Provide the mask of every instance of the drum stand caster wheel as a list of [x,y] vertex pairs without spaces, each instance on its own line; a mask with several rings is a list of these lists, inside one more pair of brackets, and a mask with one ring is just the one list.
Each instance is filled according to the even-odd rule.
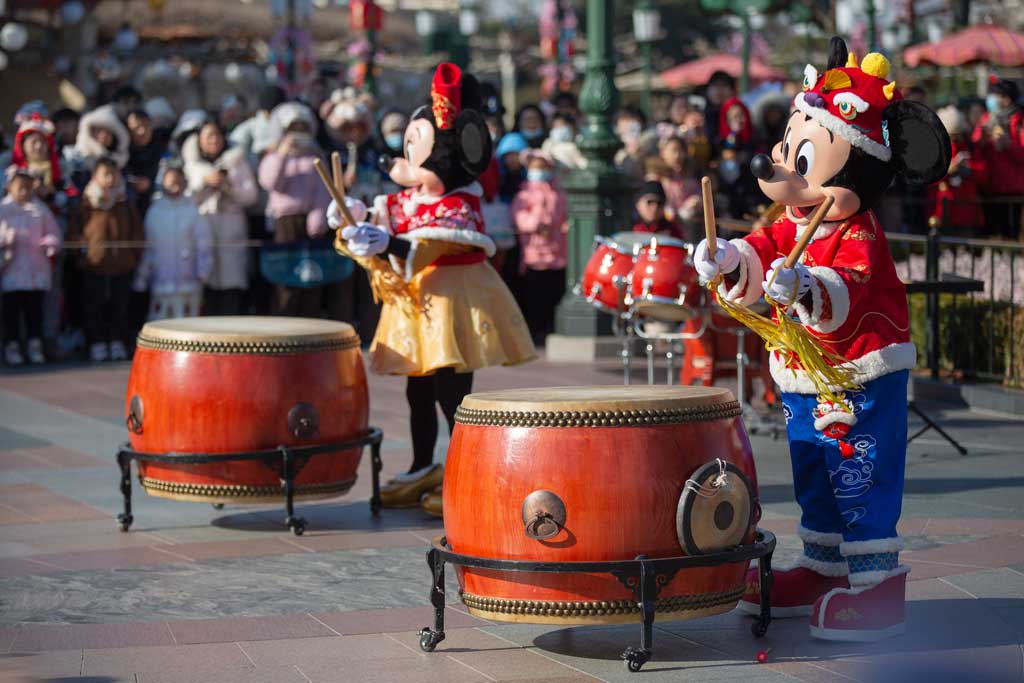
[[438,631],[428,628],[423,628],[420,632],[420,638],[419,642],[421,649],[425,652],[433,652],[438,644],[445,639],[445,633],[442,631]]
[[222,503],[212,503],[211,506],[213,509],[219,511],[224,509],[224,504]]
[[768,620],[761,618],[757,618],[751,625],[751,632],[755,638],[762,638],[767,632],[769,624]]
[[635,673],[640,671],[644,664],[648,662],[651,658],[652,654],[649,649],[630,647],[625,650],[621,656],[626,663],[627,669],[631,672]]
[[119,513],[116,518],[117,524],[121,532],[128,532],[133,522],[133,516],[129,514]]
[[306,527],[306,522],[304,518],[300,517],[289,517],[285,520],[288,527],[289,527],[294,535],[299,536],[303,535]]

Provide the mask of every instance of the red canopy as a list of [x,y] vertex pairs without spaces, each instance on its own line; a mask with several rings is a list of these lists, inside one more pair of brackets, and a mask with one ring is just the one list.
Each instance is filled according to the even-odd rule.
[[1024,34],[1012,32],[1003,27],[985,24],[970,27],[945,37],[937,42],[920,44],[906,48],[903,53],[904,63],[909,67],[915,67],[923,63],[929,63],[941,66],[960,66],[976,62],[985,62],[1008,67],[1024,65]]
[[[742,62],[739,56],[733,54],[719,53],[681,64],[660,73],[660,78],[667,88],[674,89],[690,86],[705,85],[714,71],[723,71],[739,79],[742,69]],[[752,82],[783,80],[787,77],[784,71],[768,66],[756,59],[751,58],[749,64],[749,76]]]

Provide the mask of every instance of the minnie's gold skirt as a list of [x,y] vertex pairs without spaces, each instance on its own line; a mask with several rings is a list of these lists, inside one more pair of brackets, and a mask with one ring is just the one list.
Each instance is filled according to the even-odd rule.
[[418,272],[409,284],[417,306],[404,308],[396,304],[385,303],[370,351],[372,370],[376,373],[411,376],[428,375],[442,368],[453,368],[457,372],[469,372],[486,367],[524,363],[537,357],[526,323],[516,302],[498,274],[488,262],[466,265],[429,266]]

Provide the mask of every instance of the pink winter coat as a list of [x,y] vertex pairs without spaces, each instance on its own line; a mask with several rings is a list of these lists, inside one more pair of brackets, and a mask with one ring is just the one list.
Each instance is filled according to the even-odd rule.
[[513,223],[518,234],[522,251],[521,266],[533,270],[550,270],[565,269],[567,261],[567,248],[568,218],[567,198],[564,192],[552,183],[539,181],[525,181],[510,207]]
[[9,252],[10,260],[0,258],[0,288],[4,291],[16,291],[49,290],[52,285],[52,267],[48,254],[56,253],[62,242],[60,229],[51,211],[41,200],[34,198],[24,205],[16,202],[8,195],[0,204],[0,248]]
[[323,185],[314,167],[314,162],[319,156],[313,153],[283,155],[276,151],[269,151],[262,160],[258,172],[259,183],[268,193],[266,213],[271,219],[292,215],[307,215],[307,231],[310,237],[318,237],[327,231],[326,210],[331,199],[327,190]]

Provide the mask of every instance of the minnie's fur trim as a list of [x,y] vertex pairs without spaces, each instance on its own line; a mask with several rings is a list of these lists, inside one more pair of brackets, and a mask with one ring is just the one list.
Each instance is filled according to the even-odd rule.
[[811,106],[804,98],[804,93],[799,93],[795,99],[795,107],[800,111],[813,119],[828,130],[848,141],[852,145],[885,162],[891,161],[892,153],[890,148],[873,140],[866,135],[827,111],[826,109]]
[[473,230],[435,227],[423,227],[405,233],[400,237],[413,241],[427,239],[443,241],[481,248],[489,258],[496,253],[496,246],[492,239],[484,233]]
[[840,544],[840,553],[845,557],[856,555],[874,554],[895,552],[898,553],[904,549],[904,543],[902,539],[897,537],[891,538],[863,541],[858,541],[844,542]]
[[394,234],[392,226],[390,224],[390,217],[387,205],[387,195],[375,195],[371,209],[372,215],[368,216],[368,220],[385,229],[390,236]]
[[[916,347],[910,342],[892,344],[868,353],[853,361],[842,366],[856,369],[855,382],[862,384],[887,374],[901,370],[914,368],[916,364]],[[772,377],[783,393],[814,394],[820,393],[802,369],[788,369],[777,353],[772,353],[770,357],[770,368]]]
[[799,567],[803,567],[823,576],[835,577],[848,575],[849,571],[848,562],[827,562],[810,558],[802,554],[795,561],[795,566]]
[[831,268],[819,266],[809,268],[811,274],[824,286],[831,304],[831,319],[822,321],[820,310],[818,314],[818,321],[809,324],[815,331],[828,334],[835,331],[845,323],[849,315],[850,305],[849,290],[839,274]]
[[826,546],[839,546],[843,541],[843,537],[841,533],[831,533],[815,531],[798,524],[796,531],[796,535],[803,541],[809,543]]
[[740,277],[734,286],[726,291],[724,283],[719,285],[718,293],[728,300],[740,303],[745,306],[750,306],[762,296],[763,268],[760,258],[755,250],[746,241],[739,239],[734,239],[729,242],[738,249],[740,254]]
[[906,565],[901,565],[893,569],[886,571],[874,571],[849,573],[849,581],[852,589],[859,592],[875,586],[893,577],[910,573],[910,567]]

